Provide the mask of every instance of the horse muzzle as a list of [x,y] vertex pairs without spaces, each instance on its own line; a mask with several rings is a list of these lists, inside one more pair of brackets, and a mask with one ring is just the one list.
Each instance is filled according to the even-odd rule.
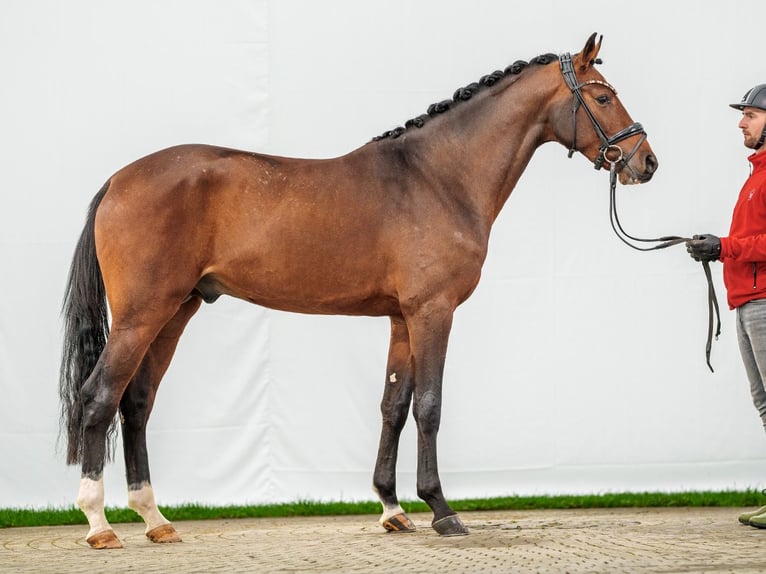
[[658,162],[656,156],[650,151],[647,152],[637,153],[627,161],[622,163],[618,162],[617,166],[619,180],[622,185],[632,185],[645,183],[651,180],[658,167]]

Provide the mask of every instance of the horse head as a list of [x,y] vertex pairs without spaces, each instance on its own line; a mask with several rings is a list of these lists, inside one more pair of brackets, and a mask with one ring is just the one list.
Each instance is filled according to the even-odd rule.
[[569,157],[577,150],[592,161],[596,169],[615,167],[622,184],[635,184],[649,181],[658,167],[657,159],[646,139],[646,134],[640,123],[634,122],[617,96],[617,91],[598,71],[595,66],[601,62],[598,58],[603,36],[596,41],[596,33],[590,36],[581,52],[572,56],[567,53],[560,56],[560,69],[561,85],[555,96],[551,115],[553,139],[570,148]]

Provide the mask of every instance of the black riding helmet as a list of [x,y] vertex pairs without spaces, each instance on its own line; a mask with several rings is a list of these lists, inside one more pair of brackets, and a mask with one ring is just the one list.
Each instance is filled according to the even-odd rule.
[[[740,111],[747,107],[754,107],[766,111],[766,84],[761,84],[754,87],[744,95],[741,102],[734,104],[730,104],[730,107],[740,110]],[[763,131],[754,149],[760,149],[766,139],[766,127],[765,125]]]

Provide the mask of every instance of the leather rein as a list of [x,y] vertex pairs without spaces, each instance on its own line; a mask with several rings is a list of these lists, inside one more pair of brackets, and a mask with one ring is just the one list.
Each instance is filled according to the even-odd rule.
[[[642,124],[635,122],[609,138],[585,101],[582,92],[584,86],[596,84],[608,87],[616,96],[617,90],[605,81],[599,80],[588,80],[578,84],[570,53],[565,53],[560,56],[560,68],[565,81],[573,94],[572,120],[573,124],[572,144],[567,157],[571,158],[576,150],[576,125],[578,108],[583,108],[601,142],[598,155],[593,161],[595,170],[601,169],[605,163],[609,164],[610,178],[610,221],[612,228],[619,239],[628,246],[639,251],[654,251],[689,241],[690,238],[679,236],[664,236],[657,238],[639,238],[625,232],[618,217],[616,205],[616,193],[617,173],[626,168],[633,171],[628,163],[647,136]],[[710,370],[714,372],[710,359],[713,335],[717,341],[721,331],[720,311],[710,270],[709,261],[701,260],[708,287],[708,327],[706,347],[706,363]],[[638,141],[626,156],[618,142],[640,134]],[[655,243],[655,245],[641,247],[631,242],[646,243]],[[714,317],[716,322],[716,327],[714,332]],[[610,158],[611,154],[615,159]]]

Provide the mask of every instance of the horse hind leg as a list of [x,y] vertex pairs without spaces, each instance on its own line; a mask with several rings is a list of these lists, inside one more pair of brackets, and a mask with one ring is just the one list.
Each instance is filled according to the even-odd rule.
[[405,322],[400,318],[391,318],[391,335],[387,367],[384,395],[381,403],[382,427],[377,459],[373,479],[373,487],[383,506],[383,512],[379,521],[382,526],[390,532],[411,532],[415,530],[415,526],[400,506],[396,492],[396,466],[400,436],[409,412],[412,395],[412,366],[410,356],[409,334]]
[[176,314],[167,324],[152,343],[144,358],[138,371],[127,388],[120,403],[127,482],[128,486],[128,506],[141,516],[146,526],[145,534],[153,543],[170,543],[182,541],[175,529],[158,508],[151,483],[146,438],[146,429],[159,385],[172,359],[179,339],[187,323],[198,309],[201,303],[200,297],[194,297],[182,305]]
[[108,432],[116,415],[121,398],[156,333],[145,327],[132,329],[113,329],[96,366],[82,387],[80,397],[82,404],[82,470],[77,502],[87,518],[89,525],[87,541],[93,548],[121,548],[121,543],[109,524],[104,513],[104,495],[103,472],[107,454]]
[[122,548],[122,544],[106,518],[104,507],[104,491],[103,472],[83,472],[77,498],[77,504],[85,515],[89,525],[89,530],[86,536],[86,541],[93,549],[111,549]]

